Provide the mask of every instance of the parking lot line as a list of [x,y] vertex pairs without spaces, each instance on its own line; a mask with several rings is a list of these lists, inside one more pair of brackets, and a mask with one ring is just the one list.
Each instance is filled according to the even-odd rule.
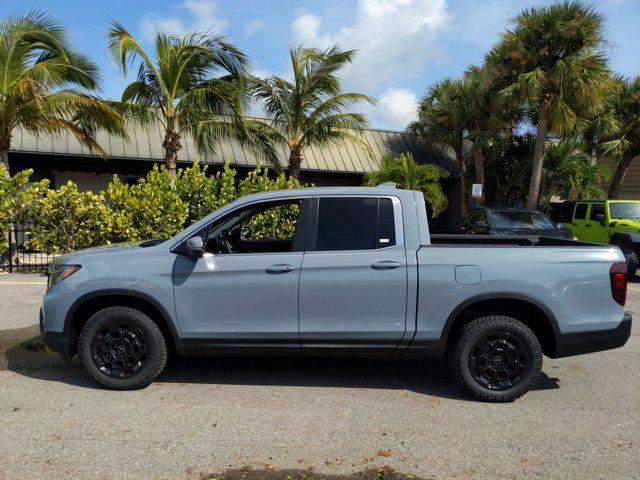
[[0,285],[4,284],[11,285],[46,285],[46,282],[39,282],[19,281],[6,281],[4,282],[0,281]]
[[631,287],[629,287],[627,288],[636,292],[640,292],[640,289],[635,288]]

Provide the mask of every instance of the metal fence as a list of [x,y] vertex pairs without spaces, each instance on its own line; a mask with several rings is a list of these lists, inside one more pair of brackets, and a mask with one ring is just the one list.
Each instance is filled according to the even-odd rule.
[[[29,232],[34,225],[30,222],[14,228],[14,234],[10,239],[10,248],[0,259],[0,271],[12,273],[17,272],[23,273],[32,272],[45,272],[49,264],[56,257],[39,251],[27,248],[25,244],[28,239]],[[8,252],[14,252],[12,255]]]

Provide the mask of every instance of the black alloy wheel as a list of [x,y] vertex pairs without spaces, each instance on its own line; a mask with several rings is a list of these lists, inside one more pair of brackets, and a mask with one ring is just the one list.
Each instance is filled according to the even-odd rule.
[[148,358],[147,344],[143,332],[136,326],[126,322],[114,321],[106,325],[93,336],[91,347],[91,356],[96,367],[109,377],[122,379],[132,377],[143,368]]
[[506,390],[518,384],[526,371],[529,358],[526,349],[521,341],[515,336],[506,332],[501,332],[489,335],[477,341],[471,349],[469,357],[469,369],[474,380],[483,387],[492,390],[499,391]]

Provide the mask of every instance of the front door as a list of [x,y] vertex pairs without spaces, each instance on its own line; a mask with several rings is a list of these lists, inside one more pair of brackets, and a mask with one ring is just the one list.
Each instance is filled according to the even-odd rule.
[[321,197],[314,200],[310,215],[309,236],[300,279],[300,335],[303,354],[317,354],[356,353],[389,355],[396,347],[405,332],[407,297],[407,271],[400,202],[394,197]]
[[305,220],[308,201],[292,200],[283,202],[269,202],[251,205],[233,212],[213,224],[200,234],[205,238],[205,253],[202,258],[194,259],[178,255],[174,265],[174,287],[177,318],[182,335],[190,352],[206,354],[258,354],[263,353],[300,354],[298,319],[298,287],[306,235]]
[[587,218],[588,203],[581,202],[576,204],[573,217],[571,224],[571,229],[574,236],[580,240],[588,241],[589,240],[588,236],[589,232],[586,232],[585,226]]

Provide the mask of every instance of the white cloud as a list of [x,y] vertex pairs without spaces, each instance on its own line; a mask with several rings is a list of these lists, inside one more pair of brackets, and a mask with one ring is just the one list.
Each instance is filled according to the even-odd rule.
[[333,32],[323,31],[323,18],[308,12],[300,15],[290,24],[294,40],[309,46],[325,48],[336,42],[344,49],[359,49],[352,65],[346,68],[342,76],[346,87],[357,87],[361,89],[372,89],[384,84],[399,75],[416,77],[424,71],[428,62],[442,60],[443,52],[437,41],[440,32],[447,27],[450,19],[445,0],[358,0],[355,23]]
[[152,40],[158,31],[181,36],[194,32],[201,32],[210,31],[214,33],[222,33],[226,28],[228,23],[226,19],[219,14],[216,0],[186,0],[177,6],[178,8],[187,12],[189,18],[186,20],[179,16],[160,16],[154,13],[146,15],[143,19],[140,29],[143,35],[147,40]]
[[404,130],[410,122],[417,118],[417,113],[418,99],[415,93],[410,90],[402,88],[388,88],[379,99],[377,107],[374,106],[368,107],[366,112],[370,120],[377,126],[383,126],[388,128]]
[[257,33],[265,29],[265,24],[263,20],[256,18],[254,18],[247,23],[244,29],[244,35],[249,38],[253,36]]

